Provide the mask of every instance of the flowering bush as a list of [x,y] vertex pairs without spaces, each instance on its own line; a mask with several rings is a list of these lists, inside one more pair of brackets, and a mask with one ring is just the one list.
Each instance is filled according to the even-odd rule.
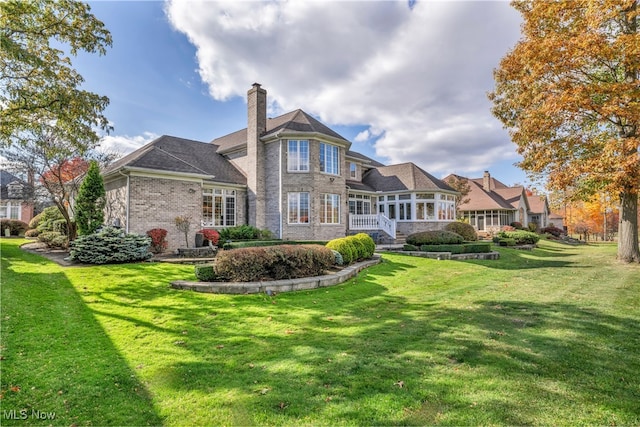
[[155,228],[146,232],[147,236],[151,237],[151,245],[150,249],[152,252],[157,254],[162,252],[168,247],[168,243],[166,240],[167,230],[160,228]]
[[203,229],[198,232],[199,233],[203,234],[204,238],[205,239],[209,241],[212,245],[217,246],[220,238],[220,233],[217,231],[213,229]]

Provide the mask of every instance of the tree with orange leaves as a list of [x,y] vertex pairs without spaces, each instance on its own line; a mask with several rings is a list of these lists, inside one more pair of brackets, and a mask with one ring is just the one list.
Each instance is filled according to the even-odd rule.
[[576,196],[583,198],[602,192],[619,196],[620,210],[618,258],[627,262],[640,262],[640,250],[638,242],[638,197],[640,190],[640,10],[637,0],[583,0],[552,2],[526,0],[511,3],[523,15],[522,38],[504,58],[494,73],[496,88],[489,96],[493,103],[493,113],[504,123],[523,158],[519,166],[533,175],[546,175],[549,188],[555,190],[573,189]]

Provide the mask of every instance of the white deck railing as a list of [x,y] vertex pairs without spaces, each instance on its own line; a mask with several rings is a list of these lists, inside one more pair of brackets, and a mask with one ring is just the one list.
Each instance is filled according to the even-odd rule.
[[396,235],[396,221],[388,218],[382,214],[377,214],[361,215],[349,214],[349,230],[382,230],[390,236],[395,239]]

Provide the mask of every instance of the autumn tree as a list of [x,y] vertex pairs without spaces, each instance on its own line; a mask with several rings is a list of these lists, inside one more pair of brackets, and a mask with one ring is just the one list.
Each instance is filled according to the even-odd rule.
[[103,225],[104,219],[104,208],[106,204],[105,197],[105,189],[103,180],[100,174],[100,169],[96,161],[91,161],[87,172],[80,186],[77,197],[75,201],[75,219],[77,230],[79,235],[86,235],[94,233],[97,229]]
[[0,148],[25,145],[24,133],[43,125],[55,126],[57,137],[72,146],[94,148],[99,140],[96,129],[109,130],[109,123],[102,113],[109,103],[109,98],[81,89],[84,78],[73,68],[68,54],[61,48],[67,48],[70,55],[75,56],[81,51],[104,54],[112,42],[111,35],[102,22],[90,13],[90,6],[84,2],[69,0],[0,0],[0,107]]
[[33,176],[35,182],[39,184],[38,191],[54,202],[66,221],[70,240],[75,239],[75,224],[73,220],[75,215],[73,199],[78,193],[82,179],[88,169],[90,160],[96,160],[103,166],[108,164],[116,158],[114,154],[80,148],[71,145],[60,139],[45,126],[38,132],[29,132],[30,137],[24,140],[24,145],[2,151],[7,163],[4,166],[26,176]]
[[451,187],[459,193],[455,197],[456,210],[459,211],[460,210],[460,206],[470,201],[469,195],[471,188],[468,182],[468,179],[454,174],[452,174],[445,178],[445,182]]
[[586,197],[601,192],[616,195],[620,205],[618,259],[630,262],[640,262],[638,239],[638,195],[640,191],[640,56],[639,8],[638,0],[569,1],[513,1],[511,5],[523,15],[522,38],[502,60],[494,75],[496,87],[489,97],[493,102],[493,113],[504,123],[523,158],[519,165],[530,174],[546,176],[549,189],[561,190],[572,187],[577,197]]

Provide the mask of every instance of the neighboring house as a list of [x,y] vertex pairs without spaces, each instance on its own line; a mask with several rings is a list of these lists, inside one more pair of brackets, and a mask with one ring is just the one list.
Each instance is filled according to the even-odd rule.
[[34,215],[34,204],[32,200],[32,185],[20,179],[14,175],[4,170],[0,170],[0,219],[6,218],[20,220],[28,224]]
[[547,227],[550,225],[551,216],[551,212],[548,204],[547,197],[543,195],[527,195],[529,203],[530,210],[528,214],[528,220],[529,224],[536,224],[539,229]]
[[387,166],[349,149],[352,143],[302,110],[296,110],[275,118],[266,118],[266,91],[257,83],[248,91],[248,124],[246,128],[206,143],[169,136],[163,136],[112,164],[103,173],[107,197],[107,222],[118,222],[130,232],[143,233],[155,227],[167,229],[170,247],[175,248],[184,243],[173,222],[176,216],[189,216],[192,220],[191,234],[202,228],[220,228],[246,224],[271,231],[274,236],[286,240],[327,240],[362,231],[390,239],[421,230],[438,229],[455,220],[455,189],[411,163]]
[[523,186],[517,186],[509,187],[492,177],[486,170],[482,178],[469,179],[457,176],[460,179],[466,179],[469,184],[470,191],[467,197],[468,201],[458,206],[459,217],[463,217],[481,233],[492,233],[498,231],[503,226],[516,222],[521,223],[523,227],[528,227],[531,222],[542,228],[548,226],[550,212],[546,197],[542,196],[528,195]]

